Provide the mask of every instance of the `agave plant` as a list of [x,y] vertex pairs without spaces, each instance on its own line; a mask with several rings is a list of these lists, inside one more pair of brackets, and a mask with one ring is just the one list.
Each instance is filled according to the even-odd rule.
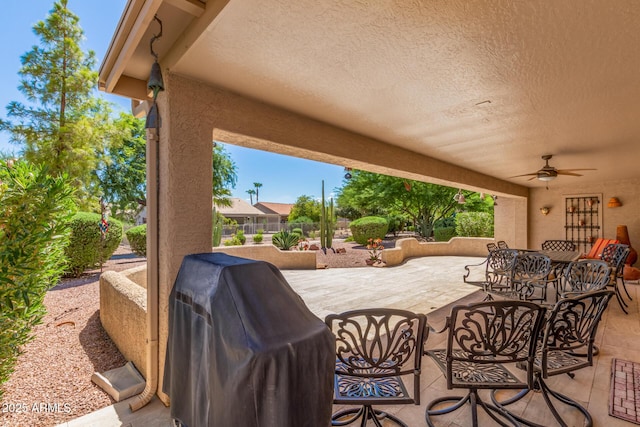
[[277,247],[282,250],[289,250],[293,247],[297,245],[300,238],[300,236],[285,230],[281,231],[273,235],[272,240],[273,245]]

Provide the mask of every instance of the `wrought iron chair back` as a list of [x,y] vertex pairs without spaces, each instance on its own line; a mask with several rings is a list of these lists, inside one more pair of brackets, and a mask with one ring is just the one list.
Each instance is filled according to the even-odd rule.
[[[402,426],[406,425],[394,416],[375,409],[371,405],[390,404],[420,404],[420,387],[421,357],[425,340],[428,334],[425,315],[397,309],[381,308],[356,310],[327,316],[325,321],[336,337],[336,363],[334,387],[334,403],[352,405],[361,405],[360,408],[343,410],[333,415],[331,425],[347,425],[361,418],[364,424],[370,418],[379,426],[381,418],[387,418]],[[413,394],[409,393],[401,378],[405,375],[413,375]]]
[[[571,424],[561,417],[566,411],[559,411],[554,404],[552,397],[558,402],[571,406],[580,411],[585,418],[584,425],[592,426],[592,419],[586,408],[572,398],[549,388],[545,381],[547,377],[566,373],[572,376],[574,371],[593,365],[594,342],[598,324],[605,309],[614,292],[605,290],[581,294],[558,301],[545,322],[544,332],[540,347],[537,352],[534,366],[536,387],[522,391],[512,398],[499,402],[494,390],[491,395],[493,404],[507,411],[506,406],[512,404],[527,395],[529,391],[536,390],[541,392],[546,403],[552,414],[559,424],[565,426]],[[521,425],[535,426],[539,425],[509,412]]]
[[542,250],[557,251],[576,251],[576,246],[572,241],[564,240],[547,240],[542,243],[541,248]]
[[623,297],[620,288],[624,290],[630,300],[631,297],[626,288],[623,275],[625,262],[630,252],[629,246],[624,244],[608,244],[602,251],[601,259],[609,264],[612,268],[611,279],[609,285],[613,286],[616,297],[623,311],[628,314],[626,307],[628,306]]
[[518,251],[514,249],[497,249],[490,252],[487,258],[485,277],[485,291],[511,288],[510,279],[513,273],[514,264],[517,256],[518,256]]
[[[507,297],[529,300],[537,300],[544,301],[546,298],[546,290],[548,283],[554,280],[549,278],[551,270],[551,260],[545,255],[533,252],[518,253],[515,257],[509,278],[509,287],[501,289],[491,289],[490,292],[496,293],[505,292]],[[536,295],[536,289],[539,289],[539,295]]]
[[605,262],[601,260],[584,259],[569,263],[564,273],[566,288],[563,293],[563,297],[567,293],[574,295],[580,293],[595,291],[605,289],[609,283],[612,270],[610,266]]
[[[504,425],[503,414],[494,407],[484,402],[478,394],[478,389],[520,389],[534,387],[533,367],[536,345],[544,318],[545,308],[531,302],[514,300],[492,300],[463,306],[454,306],[445,326],[448,331],[447,348],[427,351],[445,375],[448,389],[463,388],[470,390],[466,396],[455,396],[438,398],[428,404],[425,416],[428,425],[434,426],[430,417],[452,412],[460,408],[464,403],[469,402],[472,410],[473,426],[478,425],[476,404],[481,406],[493,419]],[[522,366],[526,368],[526,378],[523,380],[512,374],[508,367]],[[451,405],[442,409],[437,408],[444,402],[455,402]]]
[[509,249],[509,248],[508,244],[504,241],[498,241],[497,244],[498,248],[501,249]]
[[496,243],[491,242],[486,245],[487,246],[487,250],[490,252],[498,248]]
[[[602,290],[577,295],[557,301],[546,322],[544,335],[542,343],[541,358],[536,363],[536,368],[540,370],[543,378],[553,375],[574,371],[592,365],[595,336],[598,325],[602,315],[607,306],[610,299],[613,295],[613,291]],[[571,357],[576,360],[569,361],[568,356],[581,352],[581,357]]]

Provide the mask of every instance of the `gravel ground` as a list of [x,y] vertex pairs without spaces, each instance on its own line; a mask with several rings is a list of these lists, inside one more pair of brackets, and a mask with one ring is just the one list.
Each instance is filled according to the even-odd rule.
[[[0,427],[52,426],[78,417],[114,403],[111,397],[91,382],[91,376],[95,371],[102,372],[124,365],[126,361],[103,329],[99,317],[99,270],[90,272],[77,279],[64,279],[60,284],[49,291],[44,298],[48,313],[34,331],[35,339],[27,344],[9,381],[3,387],[5,391],[0,406]],[[119,248],[113,258],[104,265],[105,270],[123,270],[142,264],[145,259],[135,257],[125,248]]]
[[[126,361],[103,329],[99,317],[99,270],[85,273],[81,278],[64,280],[46,294],[45,303],[48,312],[43,321],[34,331],[35,339],[25,346],[10,380],[3,387],[5,391],[0,406],[0,427],[35,427],[54,426],[113,404],[111,397],[91,382],[91,375],[95,372],[102,372],[124,365]],[[328,268],[357,267],[366,267],[365,261],[369,255],[366,248],[355,243],[346,243],[342,240],[336,240],[333,245],[335,250],[344,249],[343,253],[316,251],[318,264],[324,265]],[[121,246],[102,269],[119,271],[137,266],[145,262],[143,258],[135,257],[126,246]],[[393,247],[394,241],[384,241],[385,247]]]

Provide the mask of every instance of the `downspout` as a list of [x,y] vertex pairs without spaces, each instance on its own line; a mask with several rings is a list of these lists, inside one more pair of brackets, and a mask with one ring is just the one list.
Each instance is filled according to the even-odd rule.
[[148,220],[147,241],[148,250],[147,266],[147,375],[145,389],[130,404],[130,410],[135,411],[145,406],[155,396],[158,385],[159,368],[158,364],[159,336],[159,218],[160,173],[159,152],[160,129],[161,123],[156,101],[159,92],[165,90],[157,54],[153,51],[153,43],[162,36],[162,22],[154,15],[154,19],[160,24],[160,32],[151,39],[150,46],[151,54],[156,58],[152,66],[147,88],[153,92],[153,103],[147,114],[146,124],[147,148],[147,206]]

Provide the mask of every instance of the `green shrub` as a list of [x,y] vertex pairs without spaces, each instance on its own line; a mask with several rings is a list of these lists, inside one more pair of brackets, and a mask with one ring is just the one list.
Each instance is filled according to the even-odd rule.
[[405,218],[400,215],[390,215],[386,217],[389,226],[387,232],[389,233],[393,233],[394,236],[398,236],[396,235],[403,230],[405,222]]
[[434,237],[435,241],[442,242],[447,242],[452,238],[456,236],[456,232],[455,227],[442,227],[440,228],[435,228],[434,231]]
[[78,212],[71,220],[71,233],[70,242],[66,250],[68,261],[67,274],[77,277],[86,269],[99,267],[106,260],[108,260],[120,244],[122,239],[122,224],[118,221],[112,218],[108,220],[109,227],[104,239],[102,238],[99,225],[101,220],[101,215],[96,213]]
[[262,230],[259,230],[258,233],[253,236],[253,242],[256,243],[262,243],[263,239],[263,235]]
[[380,217],[368,216],[352,221],[349,226],[354,240],[361,245],[366,245],[368,240],[377,238],[384,239],[388,229],[388,223],[386,219]]
[[297,245],[300,239],[299,235],[284,230],[281,231],[273,235],[272,240],[273,245],[277,247],[282,250],[289,250],[293,247]]
[[456,214],[456,232],[458,236],[471,237],[493,237],[494,233],[494,226],[493,217],[491,214],[483,212],[465,212]]
[[143,224],[129,229],[126,232],[126,236],[129,243],[133,252],[138,255],[142,256],[146,256],[147,239],[146,238],[147,225]]
[[224,246],[241,246],[243,245],[236,235],[232,235],[232,238],[224,242]]
[[244,231],[240,229],[239,228],[236,232],[235,237],[240,243],[242,245],[244,245],[246,242],[246,236],[244,235]]
[[75,210],[73,192],[67,177],[55,178],[48,176],[46,169],[30,165],[23,161],[0,161],[0,402],[2,398],[1,385],[8,380],[22,347],[32,338],[31,329],[40,322],[46,311],[43,301],[46,291],[57,284],[65,266],[64,249],[68,242],[70,232],[69,221]]
[[303,232],[302,228],[293,228],[291,231],[292,234],[296,234],[300,237],[302,237],[304,236],[304,232]]

